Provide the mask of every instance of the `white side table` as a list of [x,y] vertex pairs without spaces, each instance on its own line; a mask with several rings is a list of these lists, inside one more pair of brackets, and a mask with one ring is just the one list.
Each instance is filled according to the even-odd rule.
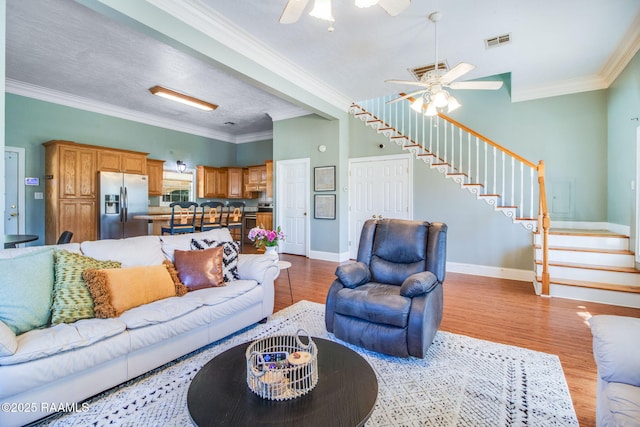
[[287,271],[289,288],[290,288],[291,303],[293,304],[292,286],[291,285],[289,269],[292,265],[291,262],[281,260],[277,262],[277,265],[280,270],[284,270],[283,269]]

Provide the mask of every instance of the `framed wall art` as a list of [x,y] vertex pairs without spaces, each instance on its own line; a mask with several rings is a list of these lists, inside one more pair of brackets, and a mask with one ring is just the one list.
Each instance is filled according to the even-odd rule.
[[315,201],[314,218],[319,219],[330,219],[332,220],[336,218],[336,194],[315,194]]
[[326,166],[322,167],[314,167],[314,191],[335,191],[335,166]]

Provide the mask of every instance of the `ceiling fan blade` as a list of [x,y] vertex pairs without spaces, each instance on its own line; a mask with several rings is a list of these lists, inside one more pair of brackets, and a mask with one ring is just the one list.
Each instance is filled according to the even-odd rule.
[[426,90],[422,89],[413,92],[391,100],[386,102],[386,104],[392,104],[400,101],[414,96],[415,95],[417,95],[425,91]]
[[501,81],[469,81],[465,82],[454,82],[447,85],[452,89],[459,89],[482,90],[496,90],[501,88],[504,82]]
[[309,0],[288,0],[287,4],[284,9],[279,20],[279,23],[284,24],[289,24],[297,22],[302,14]]
[[410,4],[410,0],[379,0],[378,4],[391,16],[395,16],[399,14],[407,8]]
[[403,80],[385,80],[386,83],[393,83],[400,84],[413,85],[415,86],[428,87],[432,85],[422,82]]
[[466,63],[459,63],[441,77],[441,82],[446,85],[460,77],[476,68],[474,65]]

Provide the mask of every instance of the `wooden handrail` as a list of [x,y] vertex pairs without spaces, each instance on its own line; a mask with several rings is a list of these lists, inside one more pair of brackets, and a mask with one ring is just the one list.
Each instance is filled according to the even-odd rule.
[[[473,130],[451,118],[441,113],[438,113],[438,116],[445,120],[462,129],[466,132],[470,134],[479,138],[488,144],[494,147],[512,157],[516,159],[535,170],[539,167],[534,163],[511,151],[497,143]],[[409,97],[405,99],[410,102],[414,102],[416,98]],[[405,93],[400,93],[399,96],[405,96]]]

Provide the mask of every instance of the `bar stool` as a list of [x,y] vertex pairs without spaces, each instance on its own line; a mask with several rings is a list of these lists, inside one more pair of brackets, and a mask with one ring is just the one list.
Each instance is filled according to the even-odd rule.
[[240,245],[240,251],[243,252],[244,232],[244,216],[245,202],[229,202],[228,207],[225,225],[230,231],[240,229],[240,235],[239,239]]
[[198,231],[205,231],[222,228],[222,222],[224,203],[220,202],[204,202],[200,204],[202,210],[200,225],[198,227]]
[[195,232],[196,220],[196,213],[198,206],[198,204],[194,202],[174,202],[170,204],[171,210],[172,208],[169,227],[161,227],[161,235],[168,234],[174,235],[175,234],[191,233]]

